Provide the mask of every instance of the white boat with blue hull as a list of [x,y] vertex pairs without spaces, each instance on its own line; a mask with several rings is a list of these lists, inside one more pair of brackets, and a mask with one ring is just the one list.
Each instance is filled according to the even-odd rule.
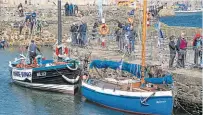
[[21,58],[9,63],[10,70],[13,82],[22,86],[23,86],[36,89],[51,91],[66,93],[74,94],[77,92],[80,79],[80,72],[79,63],[75,60],[71,60],[58,63],[53,62],[53,60],[41,60],[40,64],[38,63],[34,66],[36,67],[21,62],[26,59],[24,57],[23,59],[21,55]]
[[[82,95],[88,100],[107,107],[118,110],[131,113],[149,114],[158,115],[171,115],[173,110],[173,95],[170,86],[172,86],[172,77],[170,74],[166,74],[164,77],[160,78],[145,78],[146,83],[145,86],[136,87],[138,86],[135,86],[141,82],[138,80],[132,80],[132,78],[125,78],[129,81],[127,83],[122,80],[115,80],[117,79],[111,80],[108,78],[104,79],[104,78],[99,79],[93,78],[91,74],[89,74],[89,75],[84,81],[83,79],[81,88],[82,92]],[[105,69],[109,68],[114,70],[120,66],[120,62],[108,61],[95,60],[90,63],[90,68],[96,68],[101,69],[105,68]],[[141,65],[131,64],[124,62],[122,65],[122,70],[130,73],[134,75],[136,75],[136,77],[140,78],[141,72]],[[170,88],[166,89],[161,89],[154,87],[150,87],[147,85],[152,84],[159,86],[157,85],[162,85],[164,83],[168,87]],[[125,86],[129,86],[129,90],[122,87]]]

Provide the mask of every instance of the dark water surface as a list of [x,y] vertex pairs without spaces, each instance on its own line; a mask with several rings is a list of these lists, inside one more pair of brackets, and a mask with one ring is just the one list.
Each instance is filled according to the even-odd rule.
[[170,26],[178,26],[191,27],[195,27],[202,28],[202,12],[197,12],[199,13],[176,13],[176,16],[164,17],[161,18],[160,21]]
[[[12,84],[8,69],[8,62],[13,59],[19,55],[19,51],[17,47],[14,51],[9,48],[4,50],[0,49],[0,115],[127,115],[127,114],[109,109],[98,106],[92,103],[88,102],[78,94],[75,96],[71,96],[64,94],[54,93],[28,89],[29,88],[25,88]],[[46,58],[51,59],[52,55],[51,50],[50,48],[41,48],[42,51]],[[175,114],[177,115],[181,115],[180,112]],[[183,113],[182,115],[187,115]]]

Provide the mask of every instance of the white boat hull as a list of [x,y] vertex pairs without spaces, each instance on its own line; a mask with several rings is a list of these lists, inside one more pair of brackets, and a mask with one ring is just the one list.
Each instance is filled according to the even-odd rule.
[[21,86],[28,88],[41,90],[46,91],[50,91],[62,93],[68,94],[72,94],[74,95],[77,91],[79,87],[78,83],[76,86],[76,84],[72,85],[66,85],[50,84],[46,84],[32,83],[24,82],[16,80],[13,80],[14,83]]

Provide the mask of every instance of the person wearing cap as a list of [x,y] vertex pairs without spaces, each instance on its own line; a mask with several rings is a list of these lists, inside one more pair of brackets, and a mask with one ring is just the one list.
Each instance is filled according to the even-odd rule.
[[170,39],[169,45],[170,53],[169,66],[169,68],[172,68],[173,66],[174,61],[176,54],[176,45],[174,40],[175,36],[172,35],[169,39]]
[[202,38],[200,34],[196,34],[194,39],[193,42],[193,50],[195,51],[194,56],[194,62],[195,66],[198,66],[198,60],[200,57],[200,62],[202,59],[202,51],[201,51],[203,43],[202,42]]
[[[33,64],[33,62],[36,56],[37,56],[37,52],[36,51],[38,50],[40,52],[40,49],[37,47],[37,45],[34,43],[34,40],[31,40],[31,44],[29,45],[29,47],[27,46],[26,49],[28,49],[29,52],[30,64]],[[29,48],[29,49],[28,48]]]

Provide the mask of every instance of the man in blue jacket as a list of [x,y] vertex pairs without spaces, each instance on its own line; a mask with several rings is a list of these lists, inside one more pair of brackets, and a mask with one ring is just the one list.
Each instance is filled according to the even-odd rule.
[[[31,44],[29,45],[29,47],[27,46],[26,49],[28,49],[29,52],[30,64],[33,64],[33,62],[36,56],[37,56],[37,53],[36,54],[37,50],[40,52],[40,49],[37,47],[37,45],[34,43],[34,40],[31,40]],[[29,48],[29,49],[28,48]]]
[[81,41],[81,44],[80,45],[82,46],[86,44],[87,42],[86,34],[87,30],[87,24],[83,22],[82,23],[79,28],[80,37]]
[[73,5],[72,2],[69,6],[69,13],[71,17],[73,14]]

